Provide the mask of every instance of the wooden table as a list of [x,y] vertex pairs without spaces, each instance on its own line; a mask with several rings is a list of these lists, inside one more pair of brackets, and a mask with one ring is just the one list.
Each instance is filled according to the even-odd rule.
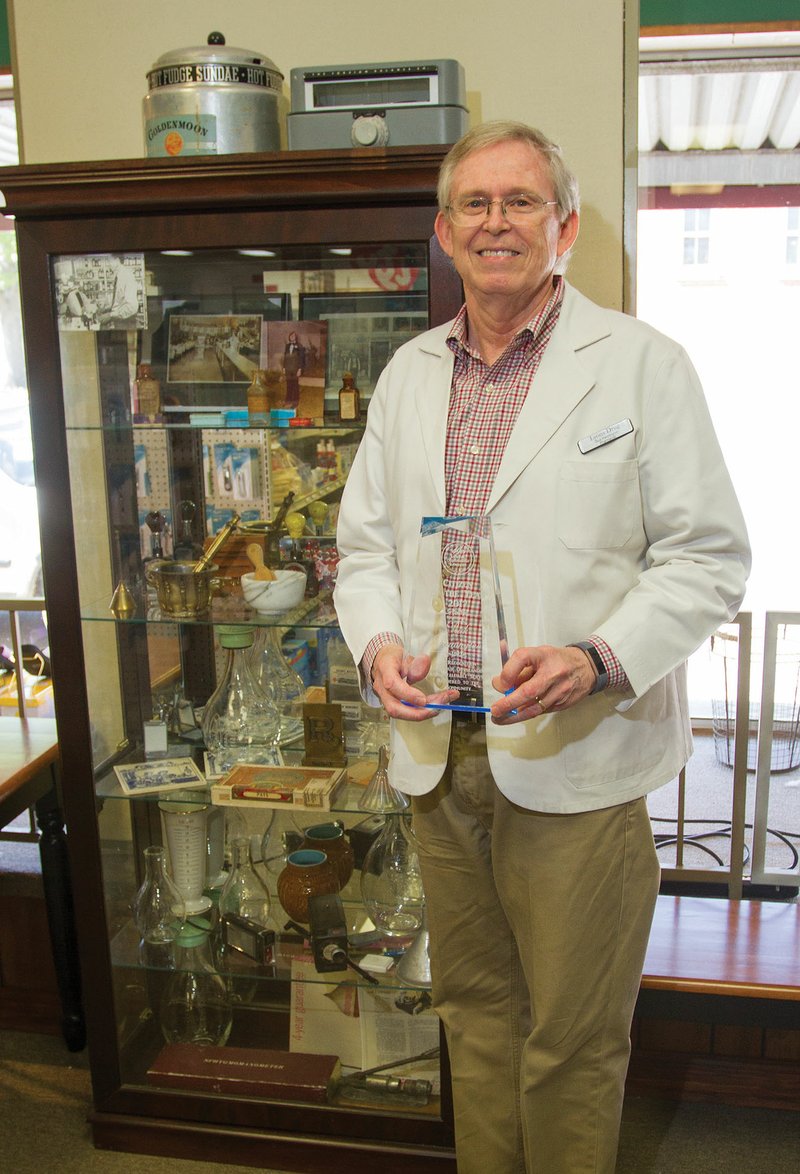
[[51,718],[23,719],[16,716],[0,717],[0,829],[29,808],[34,807],[40,834],[39,844],[46,908],[62,1010],[62,1031],[70,1051],[79,1051],[85,1046],[86,1038],[66,841],[59,791],[59,756],[55,721]]

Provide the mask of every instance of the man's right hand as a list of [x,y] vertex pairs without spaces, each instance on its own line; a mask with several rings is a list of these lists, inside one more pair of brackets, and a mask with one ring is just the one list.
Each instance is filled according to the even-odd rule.
[[372,680],[374,691],[380,699],[388,716],[399,720],[414,721],[430,720],[439,711],[425,707],[428,702],[446,702],[455,700],[458,695],[457,690],[447,690],[440,694],[429,695],[414,687],[414,683],[425,678],[430,670],[430,657],[426,655],[413,657],[407,654],[399,643],[383,646],[378,652],[372,666]]

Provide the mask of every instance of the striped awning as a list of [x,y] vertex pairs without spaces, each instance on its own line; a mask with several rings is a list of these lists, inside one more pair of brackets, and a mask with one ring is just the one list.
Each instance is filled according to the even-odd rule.
[[703,184],[767,184],[800,182],[800,53],[752,58],[717,56],[673,60],[643,59],[640,63],[639,98],[639,177],[642,185]]

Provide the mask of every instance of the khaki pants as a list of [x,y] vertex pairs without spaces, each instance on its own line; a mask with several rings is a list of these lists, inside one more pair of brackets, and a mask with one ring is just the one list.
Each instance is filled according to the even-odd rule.
[[434,1004],[445,1026],[451,1061],[459,1174],[613,1174],[630,1044],[629,1034],[659,882],[659,867],[644,799],[597,811],[563,815],[536,813],[509,803],[495,787],[488,767],[483,724],[454,723],[449,766],[436,791],[414,799],[414,826],[421,845],[420,860],[428,913]]

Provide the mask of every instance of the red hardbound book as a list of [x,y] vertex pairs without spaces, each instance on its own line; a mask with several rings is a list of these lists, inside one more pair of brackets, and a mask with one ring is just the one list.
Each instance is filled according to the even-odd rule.
[[148,1082],[160,1086],[202,1091],[220,1095],[326,1103],[340,1076],[340,1062],[337,1056],[286,1052],[257,1048],[220,1047],[176,1043],[165,1045],[147,1072]]

